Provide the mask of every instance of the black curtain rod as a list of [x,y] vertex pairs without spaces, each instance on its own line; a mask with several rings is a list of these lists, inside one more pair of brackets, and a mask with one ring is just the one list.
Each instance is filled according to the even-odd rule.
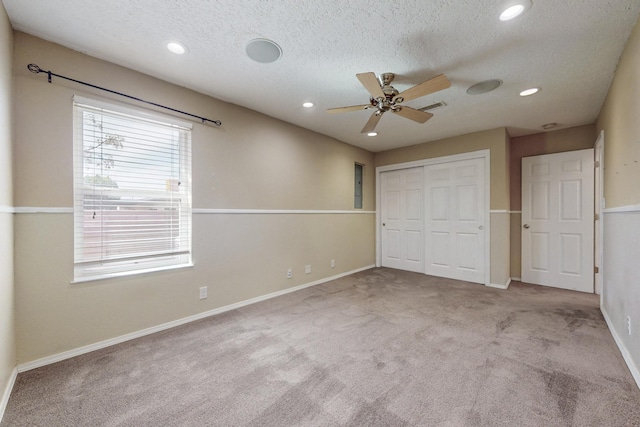
[[92,84],[81,81],[47,71],[43,70],[38,66],[34,64],[30,64],[26,67],[33,73],[46,73],[48,76],[48,82],[52,83],[52,76],[55,76],[64,79],[87,86],[104,91],[128,98],[133,100],[151,105],[196,118],[203,122],[209,122],[214,124],[217,126],[221,126],[221,121],[217,120],[213,120],[179,110],[156,103],[148,101],[129,95]]

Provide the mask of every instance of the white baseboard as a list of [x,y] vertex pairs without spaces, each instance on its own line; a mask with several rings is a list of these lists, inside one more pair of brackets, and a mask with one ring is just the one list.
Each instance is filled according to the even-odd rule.
[[630,354],[621,338],[613,326],[613,324],[605,308],[601,305],[600,309],[604,317],[608,327],[633,377],[637,385],[640,389],[640,371],[634,362]]
[[333,280],[359,272],[374,268],[374,265],[363,267],[305,284],[279,291],[221,307],[169,322],[124,335],[46,357],[18,365],[17,372],[23,372],[51,364],[67,359],[124,342],[169,329],[205,318],[218,314],[266,300],[297,291]]
[[1,423],[13,388],[18,373],[18,369],[14,368],[12,373],[6,386],[1,397],[0,404],[0,423]]
[[508,289],[512,279],[510,277],[505,284],[498,284],[490,283],[486,286],[488,287],[500,289],[504,290]]

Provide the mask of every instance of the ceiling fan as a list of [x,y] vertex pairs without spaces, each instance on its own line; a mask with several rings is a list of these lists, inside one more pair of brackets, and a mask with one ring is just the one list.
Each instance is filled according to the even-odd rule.
[[401,93],[390,85],[396,75],[392,73],[385,73],[381,75],[379,80],[373,72],[355,74],[358,79],[371,95],[369,104],[327,109],[328,113],[337,113],[370,109],[376,109],[360,133],[372,132],[385,112],[389,111],[419,123],[424,123],[432,117],[431,113],[405,106],[400,103],[411,100],[451,87],[450,83],[446,76],[442,74],[410,88]]

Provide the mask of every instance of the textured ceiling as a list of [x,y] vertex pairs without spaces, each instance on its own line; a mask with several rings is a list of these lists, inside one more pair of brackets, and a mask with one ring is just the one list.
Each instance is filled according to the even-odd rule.
[[[512,21],[502,22],[497,19],[507,0],[348,0],[2,0],[14,28],[226,101],[231,102],[372,151],[379,151],[497,127],[507,127],[512,136],[541,132],[543,123],[557,122],[561,128],[593,123],[598,115],[624,45],[640,13],[640,0],[534,0],[528,12]],[[373,139],[359,133],[372,112],[362,111],[328,115],[324,109],[368,103],[368,94],[355,76],[356,72],[395,73],[394,87],[401,91],[444,72],[452,83],[451,88],[405,103],[418,108],[443,100],[448,106],[433,111],[434,117],[423,125],[387,112],[378,125],[379,135]],[[270,38],[282,47],[283,57],[270,65],[252,61],[245,54],[246,43],[255,38]],[[491,78],[505,82],[498,90],[482,95],[466,95],[468,86]],[[173,39],[188,45],[189,53],[178,57],[168,52],[164,44]],[[517,95],[521,90],[536,86],[543,88],[537,95],[524,98]],[[302,109],[303,101],[315,102],[315,108]]]

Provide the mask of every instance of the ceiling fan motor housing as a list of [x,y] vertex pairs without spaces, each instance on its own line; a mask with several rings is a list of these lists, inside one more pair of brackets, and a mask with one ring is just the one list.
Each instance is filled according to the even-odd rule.
[[394,88],[391,84],[395,76],[393,73],[384,73],[380,75],[380,81],[382,90],[386,98],[390,100],[397,96],[400,92]]
[[398,111],[401,107],[397,103],[403,102],[403,97],[398,97],[399,91],[392,86],[391,83],[395,76],[393,73],[385,73],[380,75],[380,82],[382,91],[385,96],[384,98],[380,97],[376,99],[371,97],[371,105],[377,108],[376,114],[381,116],[383,112],[391,111]]

